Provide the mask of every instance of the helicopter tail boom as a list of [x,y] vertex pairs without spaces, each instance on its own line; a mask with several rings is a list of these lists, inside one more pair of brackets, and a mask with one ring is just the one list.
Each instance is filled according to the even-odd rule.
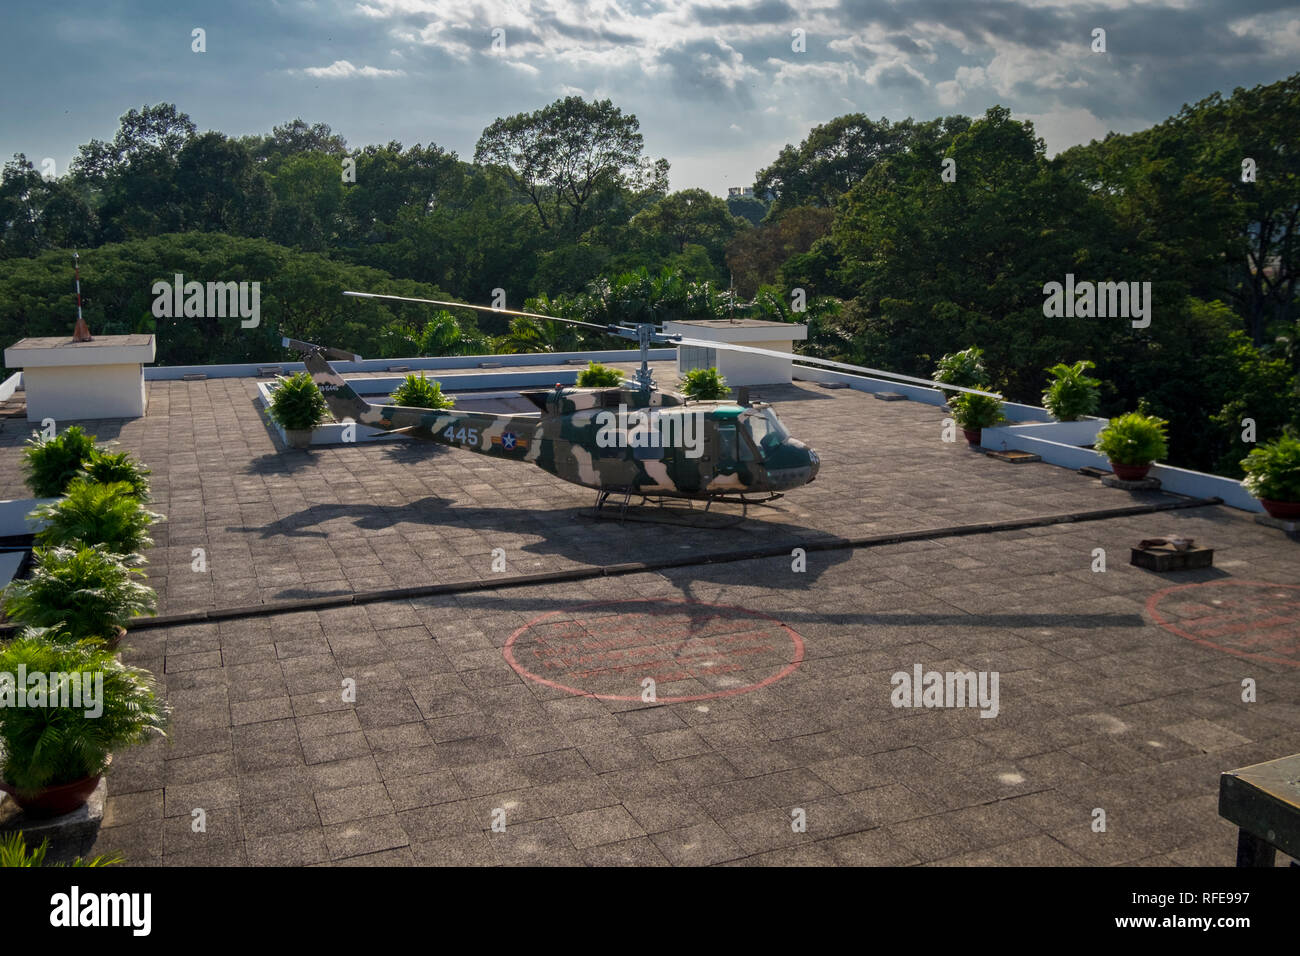
[[359,423],[372,424],[367,419],[379,420],[376,407],[362,399],[338,372],[328,362],[326,356],[342,360],[359,360],[360,356],[296,340],[285,338],[283,346],[299,350],[302,354],[306,369],[322,393],[331,412],[339,422],[349,418]]

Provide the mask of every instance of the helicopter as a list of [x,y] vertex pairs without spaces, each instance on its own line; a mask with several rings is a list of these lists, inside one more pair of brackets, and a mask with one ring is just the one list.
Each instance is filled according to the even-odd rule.
[[[743,505],[767,503],[815,480],[821,464],[817,451],[791,435],[770,403],[697,400],[656,387],[648,364],[651,344],[693,345],[790,359],[934,386],[926,380],[829,360],[664,333],[652,324],[608,325],[467,303],[348,291],[343,295],[481,310],[595,328],[610,335],[638,341],[641,365],[634,378],[615,387],[526,389],[516,393],[537,411],[501,413],[432,409],[367,403],[328,361],[360,361],[360,355],[284,337],[283,346],[298,351],[335,419],[506,460],[533,463],[555,477],[597,491],[594,511],[598,516],[612,499],[620,503],[619,516],[626,516],[632,498],[663,506],[673,499],[704,502],[706,512],[716,501]],[[977,389],[944,385],[945,389],[989,395]]]

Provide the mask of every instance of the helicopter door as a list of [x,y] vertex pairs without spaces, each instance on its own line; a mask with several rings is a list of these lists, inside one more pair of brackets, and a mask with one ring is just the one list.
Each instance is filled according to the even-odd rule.
[[738,440],[736,424],[732,423],[721,424],[717,427],[716,472],[722,474],[734,474],[737,469],[737,456]]

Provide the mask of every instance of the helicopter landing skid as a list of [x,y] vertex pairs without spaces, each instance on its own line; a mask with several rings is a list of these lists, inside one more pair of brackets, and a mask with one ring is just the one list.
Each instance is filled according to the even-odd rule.
[[[732,527],[748,519],[748,506],[764,504],[782,497],[782,493],[773,493],[761,498],[751,498],[740,495],[717,495],[704,499],[704,508],[695,508],[697,499],[642,494],[637,492],[608,489],[599,491],[590,517],[605,520],[632,521],[711,529]],[[742,505],[742,512],[738,516],[710,510],[715,502]],[[633,498],[641,499],[636,505],[631,503]]]

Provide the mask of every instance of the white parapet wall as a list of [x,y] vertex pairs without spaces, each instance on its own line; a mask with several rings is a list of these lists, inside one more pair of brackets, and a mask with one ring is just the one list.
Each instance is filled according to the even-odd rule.
[[[980,446],[993,450],[1018,450],[1039,455],[1045,462],[1074,469],[1089,467],[1110,471],[1108,459],[1089,448],[1106,420],[1091,418],[1075,422],[1055,422],[1044,408],[1003,402],[1003,412],[1010,424],[982,429]],[[1163,490],[1192,497],[1218,497],[1228,506],[1255,513],[1263,513],[1263,508],[1237,480],[1162,464],[1154,464],[1148,476],[1160,479]],[[797,366],[795,372],[798,379],[817,382],[841,382],[857,390],[869,392],[896,392],[916,401],[938,406],[945,404],[942,393],[936,389],[820,368]]]

